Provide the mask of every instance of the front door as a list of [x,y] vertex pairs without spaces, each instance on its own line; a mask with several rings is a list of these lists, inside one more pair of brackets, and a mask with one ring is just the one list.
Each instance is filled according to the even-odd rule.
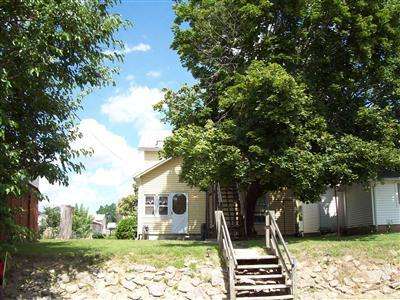
[[170,201],[172,208],[172,233],[177,234],[183,234],[187,233],[188,229],[188,198],[187,194],[183,193],[170,193]]

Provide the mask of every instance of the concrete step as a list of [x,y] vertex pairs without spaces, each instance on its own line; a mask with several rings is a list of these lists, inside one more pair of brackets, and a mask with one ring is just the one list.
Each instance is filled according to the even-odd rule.
[[285,277],[283,274],[255,274],[253,275],[236,275],[236,278],[239,279],[281,279]]
[[273,289],[284,289],[289,288],[289,286],[285,284],[267,284],[265,285],[249,285],[235,286],[235,290],[240,291],[246,290],[247,291],[251,290],[252,291],[260,291],[268,289],[268,290]]
[[250,265],[238,265],[237,268],[238,270],[255,269],[273,269],[282,267],[278,264],[252,264]]
[[237,297],[237,299],[250,300],[287,300],[294,299],[294,296],[292,295],[281,295],[277,296],[252,296],[246,297],[248,296],[242,297]]

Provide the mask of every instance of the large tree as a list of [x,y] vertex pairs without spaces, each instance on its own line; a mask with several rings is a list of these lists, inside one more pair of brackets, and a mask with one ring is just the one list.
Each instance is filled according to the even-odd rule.
[[184,86],[178,91],[166,90],[165,97],[156,107],[173,127],[173,134],[165,143],[164,156],[179,156],[183,158],[182,177],[188,183],[205,188],[216,180],[225,183],[239,182],[247,191],[247,227],[252,229],[255,200],[265,192],[289,188],[303,201],[315,201],[327,185],[348,184],[356,182],[366,183],[377,178],[385,170],[400,171],[400,2],[395,0],[358,0],[354,1],[336,0],[304,0],[300,1],[262,0],[190,0],[180,1],[175,5],[176,18],[173,26],[174,38],[172,46],[178,53],[184,66],[189,70],[198,82],[192,87]]
[[49,0],[2,0],[0,6],[0,229],[10,233],[12,224],[9,210],[5,205],[6,196],[22,194],[28,186],[27,182],[38,177],[44,177],[51,183],[68,184],[68,172],[80,172],[83,166],[75,159],[82,154],[87,154],[86,150],[72,148],[72,143],[79,138],[76,115],[81,106],[82,96],[93,88],[103,86],[110,83],[112,74],[116,71],[115,62],[123,58],[119,50],[123,44],[114,37],[118,29],[126,23],[119,16],[110,12],[110,8],[118,1],[112,0],[67,0],[63,1]]

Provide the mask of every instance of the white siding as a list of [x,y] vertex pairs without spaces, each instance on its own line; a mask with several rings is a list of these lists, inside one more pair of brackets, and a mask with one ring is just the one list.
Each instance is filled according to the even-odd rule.
[[346,227],[359,227],[373,225],[372,207],[371,194],[370,189],[365,189],[362,185],[356,184],[358,185],[354,185],[346,187],[346,194],[345,198],[346,206]]
[[383,184],[377,184],[374,189],[376,213],[376,219],[377,225],[400,224],[400,208],[399,201],[398,197],[397,184],[393,182],[386,182]]
[[320,224],[321,230],[326,230],[337,231],[337,221],[338,223],[337,215],[337,203],[340,209],[339,218],[339,226],[343,226],[345,222],[344,217],[344,213],[343,209],[344,205],[344,201],[343,192],[337,191],[336,193],[338,200],[338,204],[336,201],[334,189],[328,188],[325,194],[321,195],[320,210]]
[[303,223],[303,231],[305,234],[310,233],[316,233],[320,231],[320,203],[312,203],[308,204],[302,203]]

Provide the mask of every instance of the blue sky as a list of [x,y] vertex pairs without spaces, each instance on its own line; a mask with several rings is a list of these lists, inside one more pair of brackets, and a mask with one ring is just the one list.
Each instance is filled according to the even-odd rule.
[[123,0],[112,10],[131,22],[133,26],[127,30],[120,31],[118,36],[126,45],[125,61],[120,66],[120,73],[114,77],[117,86],[112,86],[95,91],[84,100],[83,109],[79,114],[81,119],[80,129],[83,134],[83,139],[78,142],[76,147],[92,148],[94,152],[93,157],[82,159],[87,169],[81,174],[70,174],[70,186],[64,187],[56,185],[49,185],[44,179],[40,183],[40,190],[49,197],[50,202],[42,202],[41,207],[50,205],[54,206],[64,204],[82,204],[93,213],[102,205],[117,202],[119,198],[131,193],[132,175],[143,168],[142,154],[136,149],[141,136],[170,129],[159,121],[159,117],[152,109],[152,105],[163,97],[161,89],[165,87],[176,89],[184,83],[193,84],[193,79],[188,71],[182,67],[178,56],[170,47],[173,38],[171,27],[174,17],[172,6],[172,1],[154,0]]

